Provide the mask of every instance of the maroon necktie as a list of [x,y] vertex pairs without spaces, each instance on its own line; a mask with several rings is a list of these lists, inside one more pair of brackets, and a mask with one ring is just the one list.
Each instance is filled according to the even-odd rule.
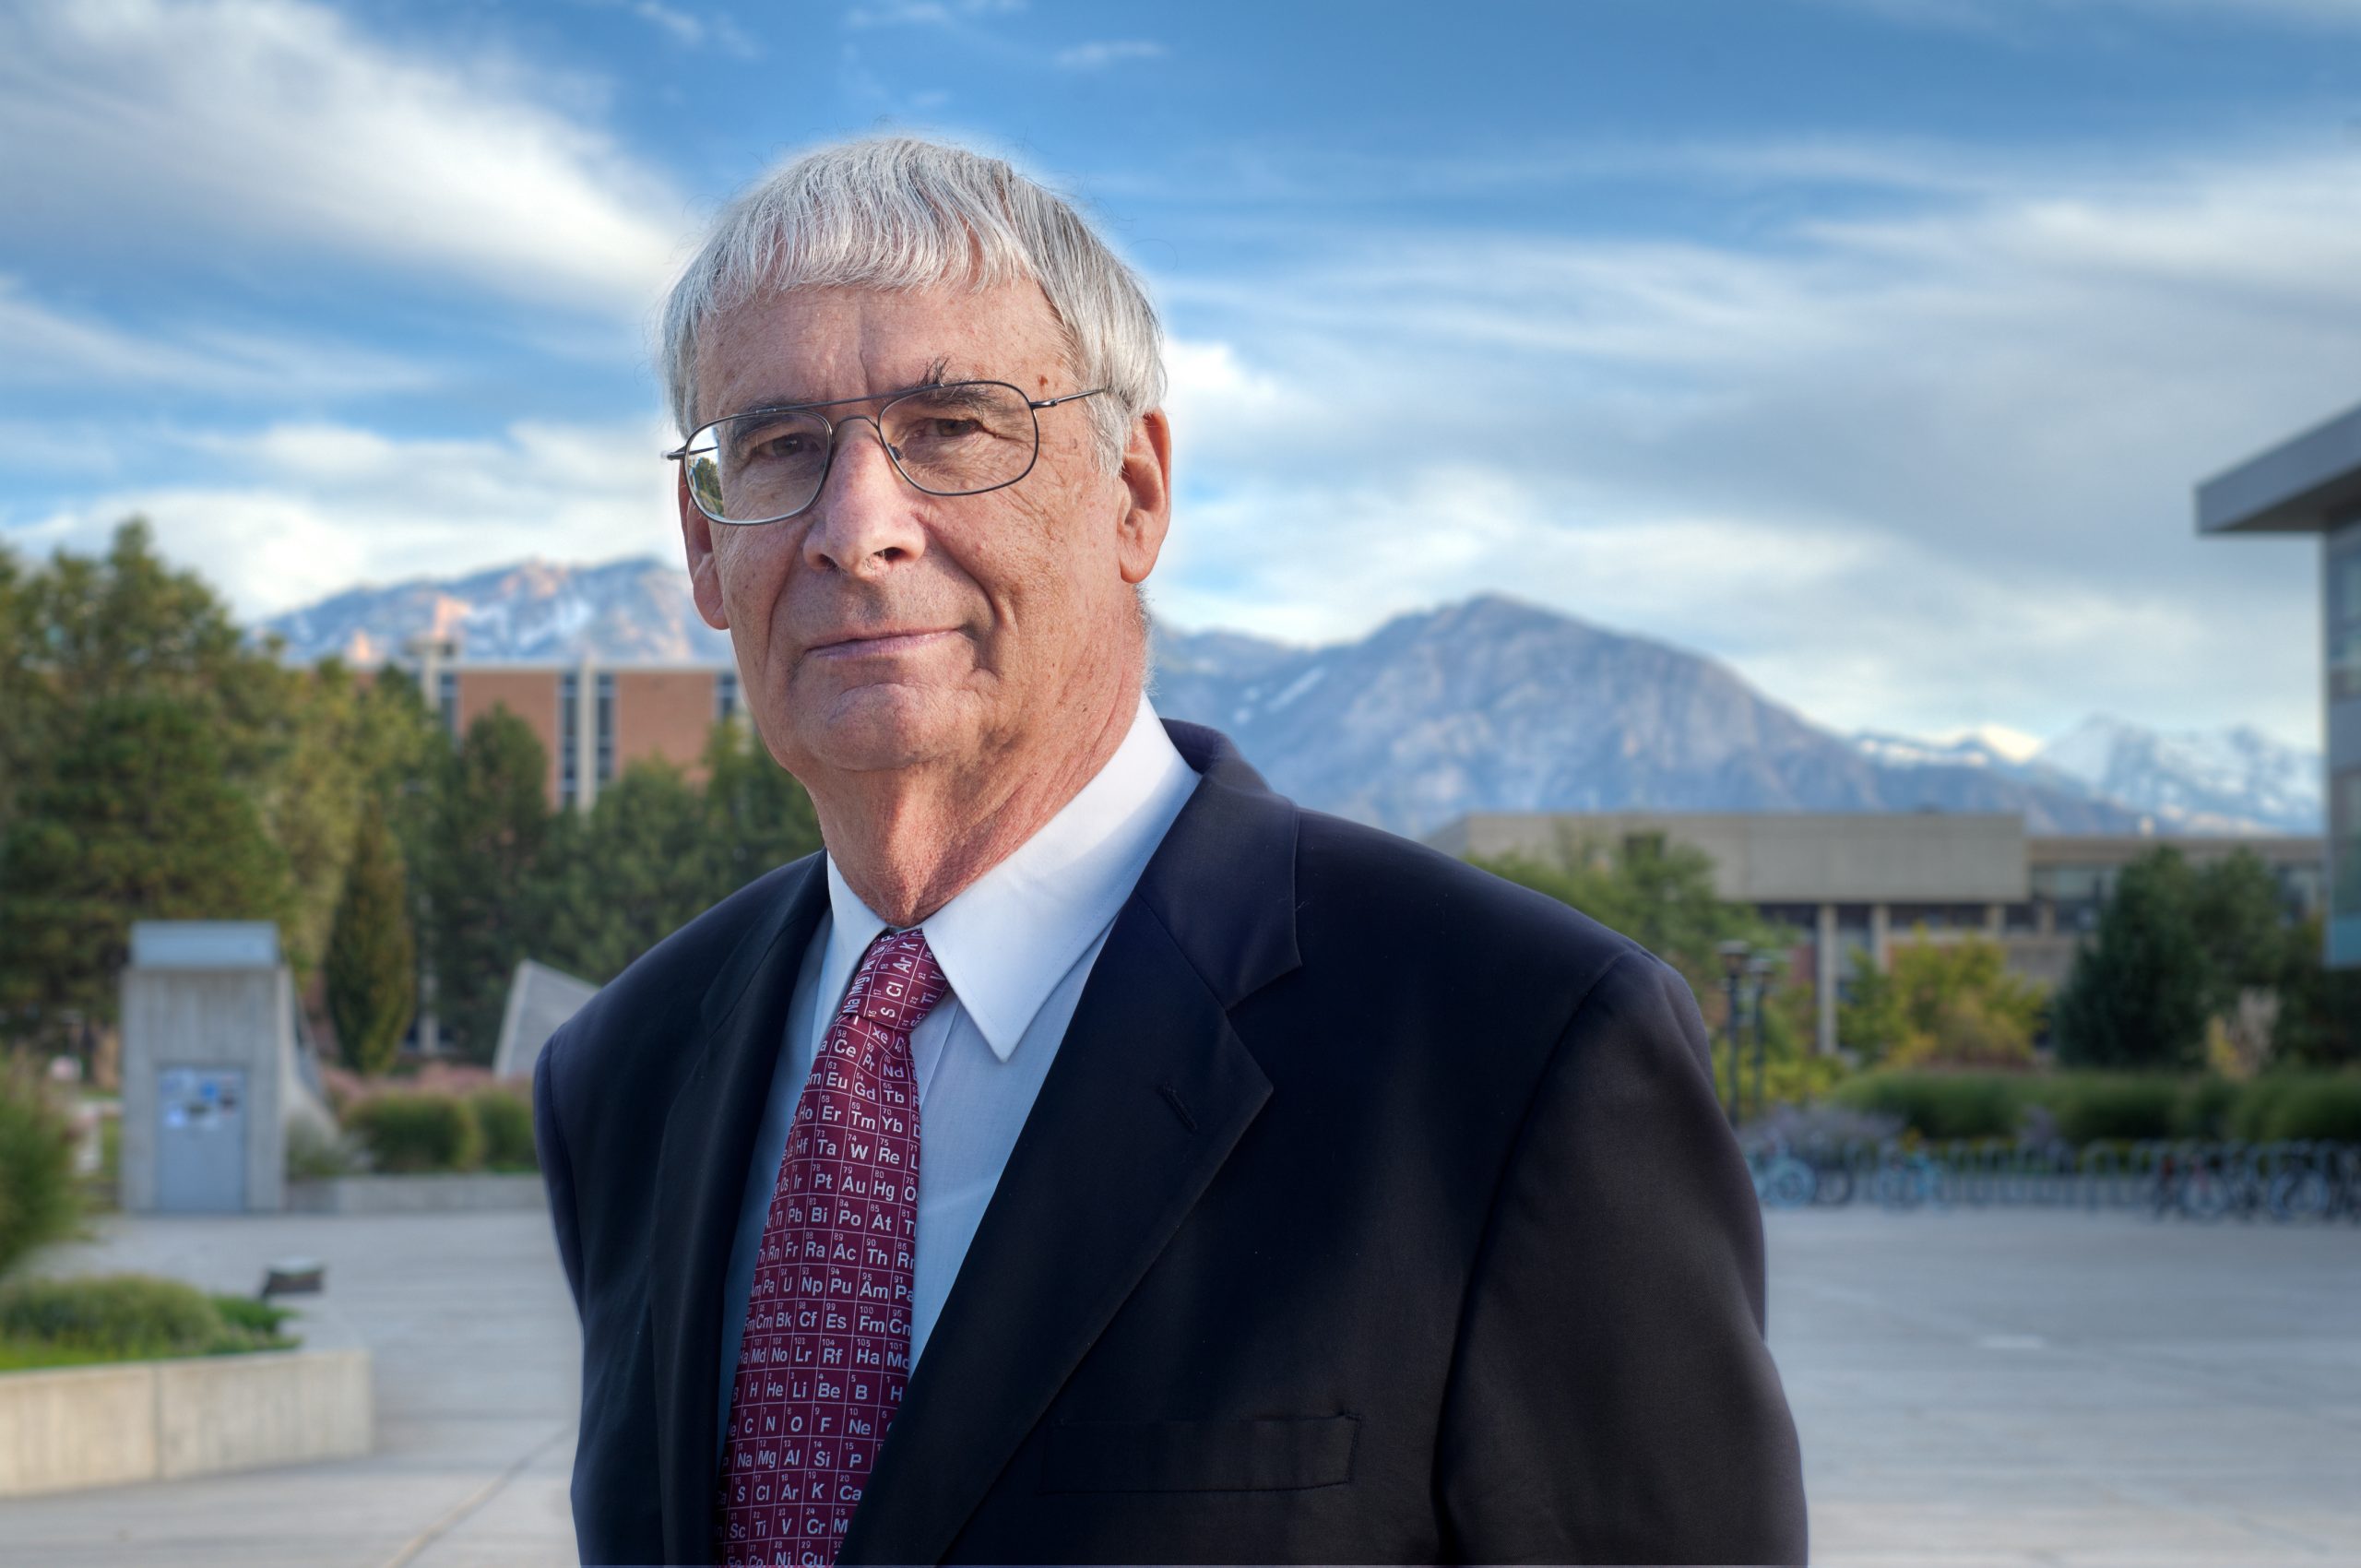
[[909,1046],[910,1031],[950,990],[919,929],[881,933],[866,952],[801,1093],[764,1231],[747,1313],[714,1515],[715,1557],[721,1564],[834,1563],[876,1454],[908,1386],[919,1147],[919,1107]]

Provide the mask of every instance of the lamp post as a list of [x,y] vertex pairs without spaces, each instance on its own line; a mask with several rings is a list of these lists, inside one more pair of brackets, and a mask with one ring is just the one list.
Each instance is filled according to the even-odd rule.
[[1728,1079],[1726,1107],[1729,1122],[1734,1128],[1738,1121],[1740,1087],[1739,1073],[1739,980],[1750,960],[1750,945],[1743,940],[1732,939],[1718,944],[1718,953],[1725,974]]
[[1753,1061],[1753,1094],[1755,1113],[1759,1117],[1764,1114],[1765,1018],[1765,1002],[1786,960],[1783,955],[1768,951],[1752,956],[1747,963],[1747,972],[1753,982],[1751,990],[1751,1014]]

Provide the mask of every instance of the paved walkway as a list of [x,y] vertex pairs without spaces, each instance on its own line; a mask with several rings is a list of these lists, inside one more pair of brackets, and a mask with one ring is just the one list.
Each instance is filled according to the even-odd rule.
[[[1818,1562],[1829,1564],[2294,1564],[2361,1559],[2361,1229],[2157,1225],[2128,1217],[2028,1212],[1889,1215],[1858,1210],[1771,1216],[1774,1340],[1804,1436]],[[540,1213],[106,1221],[101,1241],[53,1260],[57,1268],[153,1268],[221,1289],[252,1289],[268,1259],[304,1253],[326,1260],[331,1291],[313,1312],[319,1338],[361,1337],[375,1351],[378,1452],[362,1460],[0,1503],[0,1564],[350,1565],[355,1568],[469,1568],[571,1562],[567,1497],[578,1349],[573,1314]]]

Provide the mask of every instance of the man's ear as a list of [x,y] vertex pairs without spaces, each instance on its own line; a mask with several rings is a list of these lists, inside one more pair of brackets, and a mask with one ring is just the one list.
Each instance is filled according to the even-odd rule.
[[715,553],[711,522],[696,505],[689,491],[684,461],[678,473],[676,495],[693,596],[702,619],[717,631],[730,629]]
[[1126,494],[1125,509],[1118,523],[1118,563],[1124,582],[1134,586],[1145,580],[1153,569],[1169,529],[1171,502],[1171,437],[1169,419],[1161,407],[1147,410],[1133,422],[1120,469]]

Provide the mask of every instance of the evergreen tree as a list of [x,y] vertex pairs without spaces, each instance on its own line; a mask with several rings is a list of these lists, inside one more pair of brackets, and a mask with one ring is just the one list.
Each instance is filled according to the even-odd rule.
[[224,778],[215,742],[199,720],[179,703],[155,695],[101,697],[84,707],[46,781],[27,795],[0,850],[0,885],[8,890],[0,912],[0,1016],[17,1038],[52,1048],[80,1042],[84,1026],[109,1026],[117,1016],[116,978],[126,958],[129,925],[139,919],[268,920],[287,929],[294,907],[286,858],[267,835],[250,800]]
[[459,1054],[488,1064],[496,1047],[507,991],[516,963],[540,944],[535,917],[545,905],[544,857],[552,833],[547,754],[531,729],[504,707],[475,719],[435,790],[430,826],[424,924],[434,984],[433,1005]]
[[417,1008],[415,956],[403,868],[382,807],[373,804],[364,810],[345,870],[342,891],[327,941],[324,974],[328,1011],[345,1063],[358,1072],[374,1076],[389,1071]]
[[822,849],[817,817],[804,787],[777,763],[751,724],[732,719],[715,725],[704,754],[704,802],[709,854],[706,904],[712,904],[770,871]]
[[2177,850],[2162,846],[2125,867],[2100,916],[2093,940],[2080,950],[2054,1006],[2053,1028],[2060,1060],[2076,1065],[2187,1069],[2201,1064],[2209,1003],[2218,990],[2196,919],[2197,880]]
[[2279,984],[2286,946],[2286,920],[2279,886],[2267,864],[2251,849],[2238,848],[2229,855],[2193,871],[2190,885],[2190,914],[2207,967],[2207,1013],[2213,1016],[2233,1012],[2243,991],[2273,989]]
[[714,901],[715,867],[725,849],[710,838],[704,799],[676,768],[659,761],[642,761],[601,789],[589,813],[564,825],[563,851],[552,856],[546,949],[533,956],[600,985]]

